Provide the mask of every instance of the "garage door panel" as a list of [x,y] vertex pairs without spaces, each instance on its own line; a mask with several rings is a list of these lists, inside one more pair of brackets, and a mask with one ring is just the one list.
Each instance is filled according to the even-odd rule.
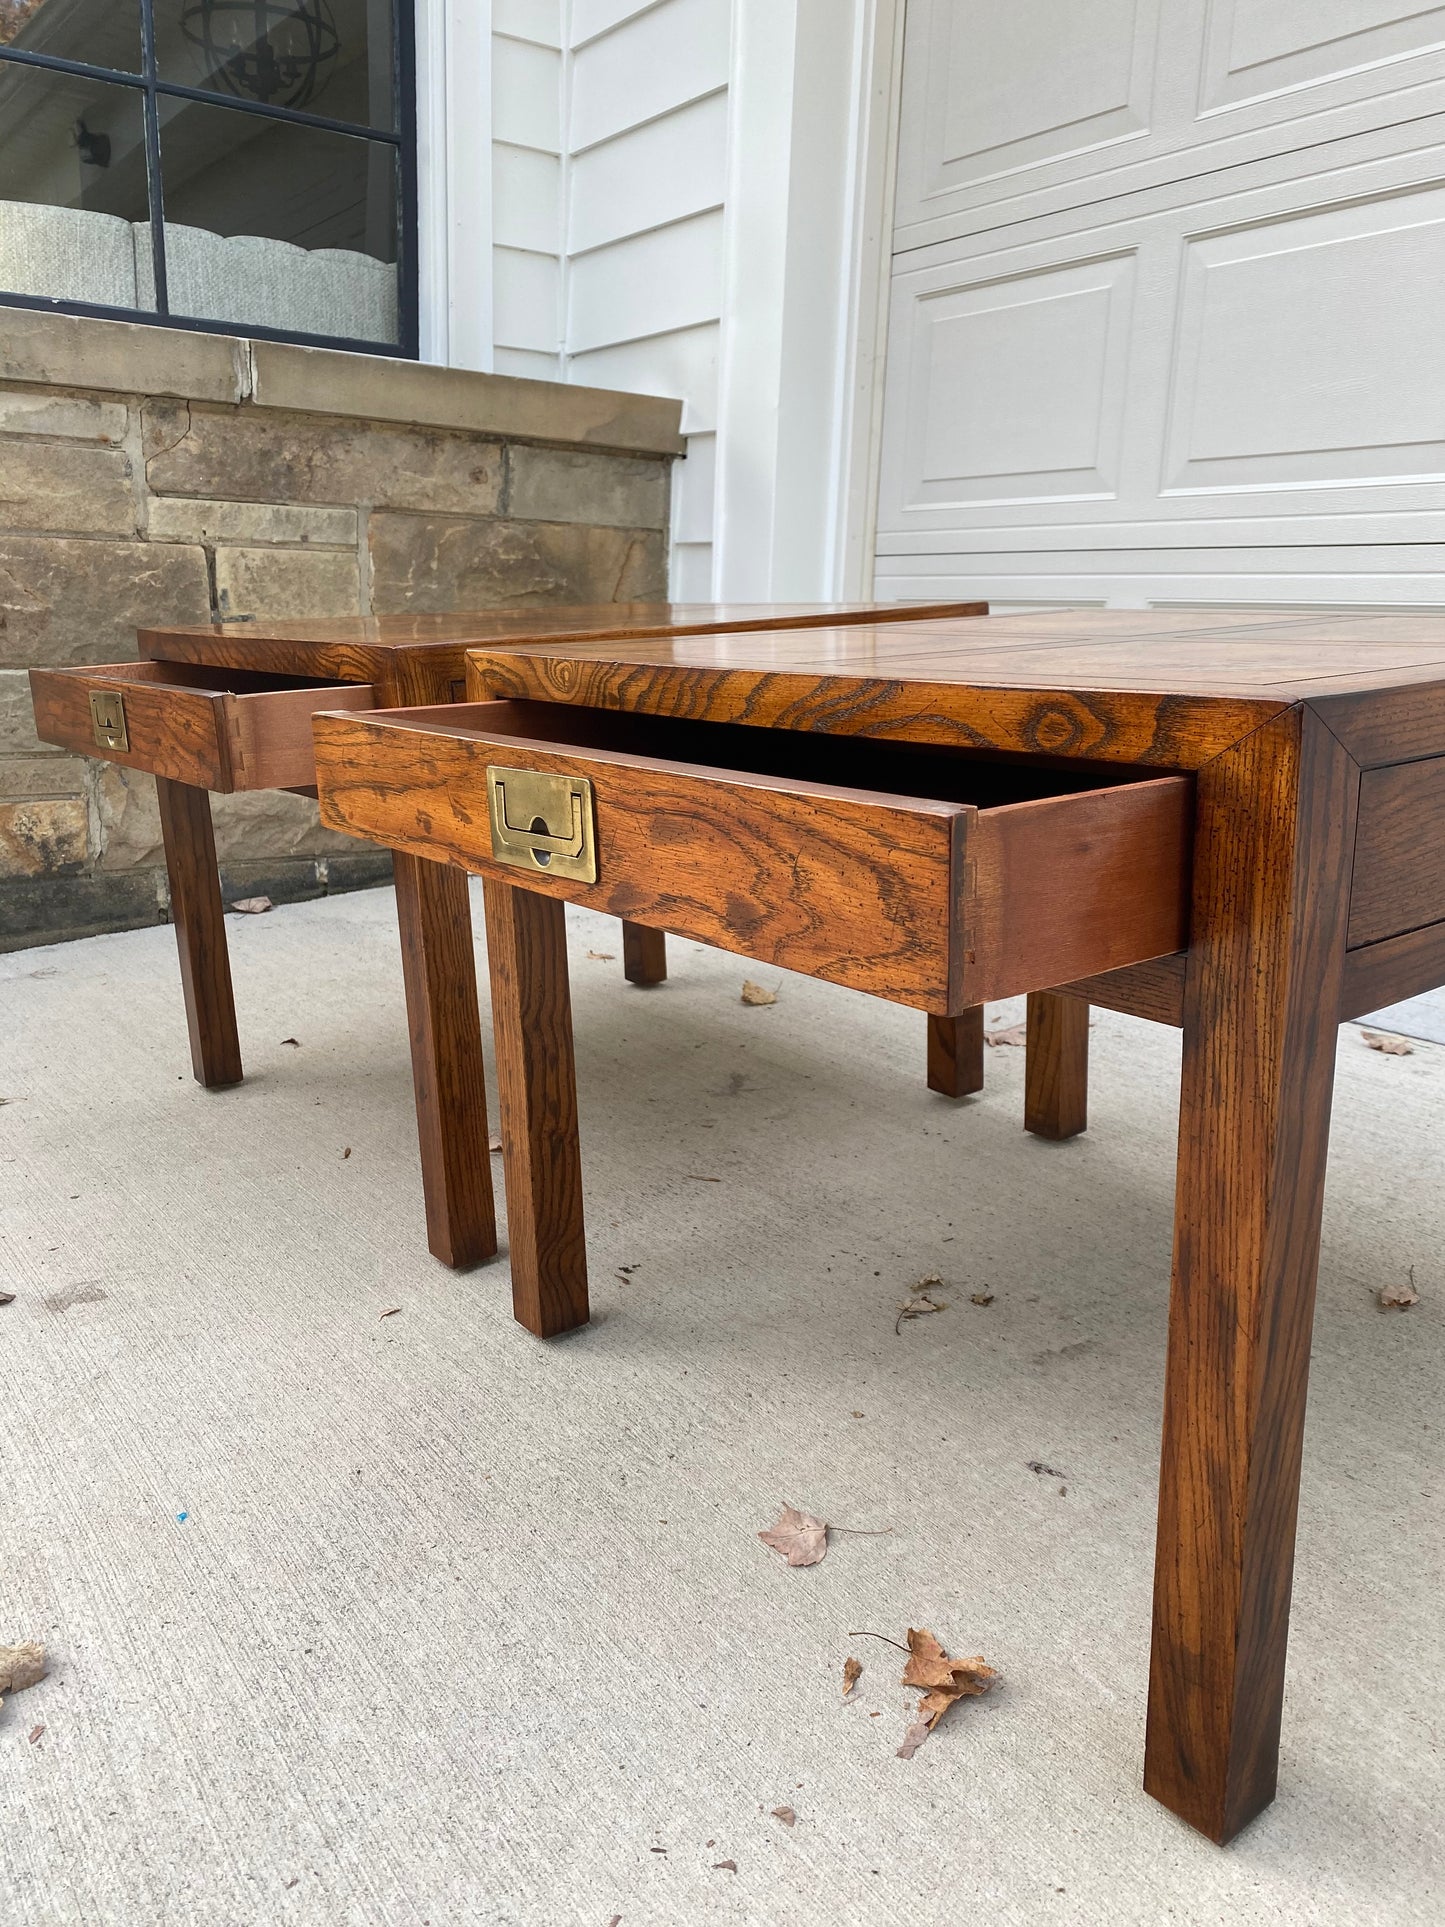
[[1126,254],[904,292],[896,313],[897,403],[903,417],[894,468],[885,486],[903,518],[920,508],[944,512],[961,504],[1022,503],[1058,496],[1111,495],[1117,490],[1133,273],[1132,255]]
[[1084,9],[1073,0],[1032,0],[1029,6],[999,7],[994,0],[917,0],[930,21],[926,29],[911,23],[914,45],[927,44],[926,68],[915,87],[920,111],[905,122],[906,164],[919,199],[949,193],[1066,155],[1074,155],[1148,131],[1159,0],[1094,0]]
[[1445,187],[1437,183],[1187,239],[1165,470],[1170,490],[1292,489],[1304,484],[1360,484],[1445,474],[1445,356],[1441,350],[1440,300],[1445,284]]
[[1421,6],[1406,0],[1211,0],[1200,96],[1200,112],[1209,112],[1359,74],[1362,69],[1440,50],[1445,44],[1445,6]]
[[1156,187],[1359,136],[1388,122],[1403,130],[1445,105],[1445,6],[1410,5],[1410,0],[1091,0],[1089,7],[1034,0],[1027,6],[998,6],[991,0],[908,0],[894,246],[898,253],[966,234],[979,226],[1021,221]]

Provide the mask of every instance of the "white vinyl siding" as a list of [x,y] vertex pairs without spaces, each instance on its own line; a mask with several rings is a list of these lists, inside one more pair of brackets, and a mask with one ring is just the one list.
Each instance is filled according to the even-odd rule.
[[560,224],[562,185],[562,0],[496,0],[493,11],[492,68],[493,333],[496,371],[552,379],[560,376],[562,254]]

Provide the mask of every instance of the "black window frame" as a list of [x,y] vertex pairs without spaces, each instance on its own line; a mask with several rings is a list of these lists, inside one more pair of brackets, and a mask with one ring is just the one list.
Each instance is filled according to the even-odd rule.
[[[165,80],[158,75],[153,0],[138,0],[143,50],[138,73],[0,45],[0,62],[124,86],[143,94],[146,166],[156,309],[126,308],[0,291],[0,306],[144,323],[178,330],[296,343],[393,358],[419,359],[419,334],[415,0],[393,0],[393,130],[383,130],[304,111],[243,99],[232,93]],[[392,146],[397,151],[399,208],[397,229],[398,343],[290,331],[261,325],[170,314],[167,295],[159,104],[162,97],[195,102]]]

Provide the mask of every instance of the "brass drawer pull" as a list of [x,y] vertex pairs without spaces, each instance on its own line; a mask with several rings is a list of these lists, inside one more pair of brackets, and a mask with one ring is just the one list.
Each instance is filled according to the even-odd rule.
[[596,882],[598,873],[592,781],[588,779],[550,773],[489,766],[486,774],[493,857],[501,863],[590,883]]
[[101,749],[128,753],[129,746],[124,697],[122,692],[97,690],[90,693],[89,700],[95,746]]

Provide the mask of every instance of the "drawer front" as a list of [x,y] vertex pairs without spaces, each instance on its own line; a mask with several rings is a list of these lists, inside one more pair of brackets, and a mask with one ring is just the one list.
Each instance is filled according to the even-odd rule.
[[214,791],[311,787],[316,779],[311,717],[318,708],[370,709],[375,705],[371,686],[266,687],[266,677],[207,670],[202,666],[144,661],[30,672],[36,729],[42,739],[67,749]]
[[[1186,942],[1192,783],[1174,776],[980,806],[635,754],[637,719],[592,716],[587,743],[550,739],[550,731],[579,733],[585,719],[563,706],[495,704],[314,719],[323,821],[338,829],[937,1013],[1171,953]],[[658,740],[685,747],[688,727],[650,718]],[[791,732],[754,732],[775,766]],[[609,729],[634,731],[628,751],[604,746]],[[791,736],[800,756],[819,747]]]
[[[379,712],[379,719],[316,717],[317,772],[323,819],[329,826],[808,974],[927,1009],[950,1009],[960,996],[959,881],[967,807],[905,798],[893,799],[599,751],[569,748],[498,732],[485,738],[379,720],[409,712]],[[551,864],[519,868],[494,857],[488,768],[548,774],[589,783],[597,881],[548,873]]]

